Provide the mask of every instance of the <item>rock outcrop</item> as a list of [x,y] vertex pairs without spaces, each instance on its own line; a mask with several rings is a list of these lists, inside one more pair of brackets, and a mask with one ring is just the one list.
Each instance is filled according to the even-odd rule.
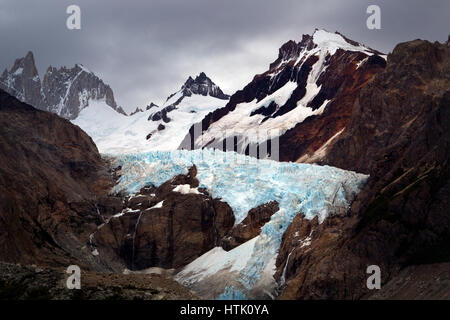
[[195,79],[190,76],[181,88],[181,91],[173,94],[169,96],[167,100],[169,100],[178,94],[180,96],[174,103],[175,106],[181,102],[182,98],[192,96],[192,94],[200,95],[205,96],[209,96],[224,100],[229,100],[230,96],[223,93],[223,91],[202,71]]
[[179,175],[168,181],[159,187],[148,186],[141,189],[139,193],[125,200],[122,211],[110,219],[93,234],[92,244],[102,259],[113,260],[115,256],[123,260],[125,265],[132,270],[139,270],[154,267],[169,269],[182,267],[219,244],[221,239],[234,226],[234,217],[231,207],[219,199],[212,198],[205,189],[198,188],[199,181],[195,178],[196,168],[192,167],[187,175]]
[[39,109],[55,113],[62,117],[72,120],[76,118],[81,110],[89,105],[89,102],[99,100],[104,102],[119,113],[126,114],[122,108],[116,104],[112,89],[93,73],[80,64],[76,64],[73,68],[62,67],[58,69],[54,67],[50,66],[44,75],[42,83],[37,70],[32,52],[28,52],[25,57],[16,60],[11,70],[5,70],[0,78],[0,88],[14,96],[20,100]]
[[259,235],[263,226],[270,221],[271,216],[279,210],[279,206],[276,200],[268,203],[264,204],[250,210],[244,220],[233,228],[222,240],[221,245],[224,249],[228,251],[246,242]]
[[[220,100],[227,100],[231,97],[223,93],[223,92],[203,71],[194,79],[190,76],[183,85],[180,90],[170,95],[167,99],[162,109],[150,115],[148,120],[157,121],[163,120],[166,123],[170,122],[171,120],[168,114],[177,108],[185,98],[195,95],[208,96],[216,98]],[[147,110],[153,107],[159,107],[151,102]]]
[[41,83],[32,52],[28,52],[26,56],[15,60],[14,64],[10,70],[5,69],[0,78],[0,88],[6,91],[20,100],[23,101],[40,109],[45,109],[45,98],[42,90]]
[[[284,277],[286,282],[280,295],[281,299],[358,299],[370,293],[365,284],[367,279],[366,268],[374,264],[380,266],[383,284],[393,278],[403,267],[416,264],[446,262],[450,261],[449,247],[450,219],[448,212],[450,197],[449,168],[450,146],[450,50],[449,45],[417,40],[399,44],[388,57],[386,69],[380,73],[362,89],[353,107],[352,116],[347,127],[329,150],[323,163],[371,174],[368,182],[353,204],[347,216],[339,216],[328,219],[321,225],[314,227],[314,222],[302,221],[292,224],[284,236],[282,248],[277,262],[279,279],[283,274],[282,269],[287,265]],[[291,241],[296,233],[305,235],[309,229],[314,230],[306,247]]]
[[[293,161],[306,162],[323,146],[346,127],[351,115],[353,104],[360,90],[379,72],[384,69],[386,62],[381,53],[350,40],[337,33],[332,33],[322,30],[316,30],[313,35],[303,35],[301,42],[289,41],[280,48],[278,58],[272,63],[267,71],[254,77],[251,82],[231,96],[228,105],[208,114],[201,122],[201,135],[197,136],[193,125],[186,140],[194,137],[196,141],[184,141],[182,147],[202,148],[206,147],[224,150],[224,137],[235,139],[232,146],[226,145],[226,150],[232,150],[249,155],[253,147],[257,148],[261,145],[267,144],[269,154],[273,153],[267,139],[279,137],[279,160],[284,161]],[[257,157],[264,158],[260,153]]]
[[404,269],[397,275],[383,286],[380,290],[366,296],[362,299],[377,300],[450,300],[450,263],[429,264],[409,266]]
[[81,270],[82,284],[80,290],[70,290],[65,286],[68,275],[65,268],[44,268],[36,266],[25,266],[18,264],[12,264],[0,262],[0,300],[7,300],[194,300],[198,299],[190,291],[169,278],[155,274],[131,274],[125,275],[121,274],[88,272]]
[[93,268],[102,268],[89,258],[89,251],[83,249],[90,233],[101,222],[96,207],[98,200],[106,196],[112,185],[112,180],[106,163],[100,156],[96,147],[89,136],[68,121],[50,113],[36,109],[19,101],[0,89],[0,177],[0,260],[5,261],[18,262],[26,264],[59,265],[74,262]]

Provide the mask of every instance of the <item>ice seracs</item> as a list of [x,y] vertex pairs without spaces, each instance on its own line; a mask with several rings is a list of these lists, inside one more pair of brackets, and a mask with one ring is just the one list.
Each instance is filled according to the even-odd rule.
[[[149,184],[157,186],[179,174],[186,174],[188,169],[194,164],[197,168],[197,177],[201,188],[206,188],[213,197],[220,198],[232,207],[237,224],[243,220],[250,209],[273,200],[279,202],[279,211],[274,214],[269,222],[262,227],[260,235],[228,252],[219,247],[214,248],[185,267],[176,276],[177,280],[210,298],[242,296],[249,298],[267,296],[267,292],[273,294],[276,284],[273,278],[276,257],[284,232],[298,213],[303,213],[309,220],[318,215],[320,221],[324,220],[327,216],[347,210],[350,203],[365,183],[367,176],[331,167],[306,164],[282,163],[269,160],[259,160],[232,152],[225,153],[217,150],[206,149],[189,151],[185,150],[120,155],[115,158],[114,165],[121,166],[121,177],[115,191],[125,191],[132,194]],[[179,185],[177,191],[189,192],[193,189]]]

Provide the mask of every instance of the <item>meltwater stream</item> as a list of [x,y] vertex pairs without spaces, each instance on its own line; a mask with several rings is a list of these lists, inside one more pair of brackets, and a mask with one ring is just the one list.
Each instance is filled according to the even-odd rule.
[[273,275],[275,271],[274,263],[285,231],[297,214],[301,212],[310,220],[318,215],[320,223],[329,215],[346,209],[367,180],[368,176],[332,167],[306,164],[276,162],[271,160],[260,160],[231,152],[206,149],[190,151],[183,150],[121,155],[115,156],[116,164],[122,166],[121,177],[116,189],[133,194],[148,183],[158,186],[178,174],[186,174],[191,166],[195,164],[198,172],[197,177],[200,182],[200,187],[206,188],[213,197],[221,198],[232,207],[237,224],[245,218],[249,210],[263,204],[274,200],[279,203],[279,210],[263,228],[259,236],[227,252],[220,247],[214,248],[192,262],[176,275],[176,280],[193,289],[205,298],[234,299],[251,299],[254,295],[254,290],[264,291],[270,296],[276,284]]

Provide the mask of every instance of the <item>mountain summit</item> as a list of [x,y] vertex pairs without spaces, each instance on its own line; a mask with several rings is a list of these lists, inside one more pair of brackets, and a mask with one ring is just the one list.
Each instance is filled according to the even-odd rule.
[[206,96],[208,95],[216,98],[224,100],[228,100],[230,96],[223,93],[223,91],[203,72],[202,72],[194,79],[190,76],[182,88],[184,96],[191,96],[192,94],[196,94]]
[[346,126],[351,114],[352,105],[360,90],[374,75],[385,67],[385,57],[379,52],[347,38],[339,33],[333,33],[323,30],[316,29],[312,35],[304,35],[299,42],[291,40],[281,46],[277,58],[264,73],[256,75],[250,83],[230,97],[230,101],[225,107],[207,115],[202,122],[202,135],[193,141],[194,128],[179,147],[185,148],[191,145],[195,148],[209,147],[222,149],[224,138],[234,138],[234,151],[248,154],[250,147],[257,146],[273,138],[279,139],[280,160],[289,161],[310,162],[321,154],[317,152],[335,137]]
[[71,120],[77,118],[81,110],[89,106],[91,101],[102,101],[111,108],[120,113],[125,114],[122,108],[117,105],[115,101],[112,89],[93,73],[80,64],[76,64],[73,68],[62,67],[58,69],[54,67],[50,66],[44,75],[43,81],[41,82],[35,63],[33,54],[30,50],[25,57],[17,59],[10,71],[5,70],[0,78],[0,88],[4,90],[22,101],[42,110],[53,112],[60,116]]
[[185,97],[189,97],[195,95],[209,96],[223,100],[227,100],[231,97],[223,93],[219,86],[218,86],[202,71],[195,79],[190,76],[183,85],[180,90],[170,95],[167,99],[164,105],[168,107],[178,105]]
[[197,76],[188,78],[178,91],[168,97],[163,105],[159,106],[153,103],[149,104],[146,108],[138,108],[128,117],[117,114],[111,108],[100,105],[82,110],[79,116],[74,122],[89,134],[93,139],[102,153],[123,153],[162,150],[176,150],[192,125],[202,120],[207,114],[225,106],[229,97],[203,72]]
[[152,114],[149,118],[149,120],[156,121],[162,120],[167,123],[170,122],[170,118],[166,115],[170,112],[176,109],[179,104],[187,97],[191,97],[194,95],[207,97],[207,96],[215,98],[221,100],[228,100],[230,96],[223,93],[219,86],[218,86],[203,72],[202,72],[194,79],[190,76],[183,85],[180,90],[172,94],[168,97],[161,110]]

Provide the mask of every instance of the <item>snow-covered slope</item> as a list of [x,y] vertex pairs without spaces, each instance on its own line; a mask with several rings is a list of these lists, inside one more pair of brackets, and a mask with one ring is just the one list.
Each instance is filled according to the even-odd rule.
[[273,276],[274,272],[274,264],[283,234],[294,218],[300,212],[310,219],[317,215],[322,222],[328,215],[347,209],[351,201],[366,181],[367,176],[331,167],[305,164],[283,163],[267,160],[259,160],[232,152],[223,153],[217,150],[206,149],[190,151],[183,150],[167,152],[155,152],[117,156],[115,164],[122,166],[121,177],[116,189],[134,193],[147,184],[159,185],[178,174],[186,174],[189,167],[195,164],[198,170],[197,175],[201,187],[206,188],[215,197],[221,198],[232,207],[237,223],[243,220],[250,209],[273,200],[280,204],[280,209],[263,228],[260,235],[228,252],[219,247],[214,248],[185,267],[176,277],[178,281],[194,289],[204,297],[213,298],[252,298],[270,295],[276,286]]
[[124,116],[115,112],[103,102],[93,104],[81,111],[77,119],[72,122],[79,126],[92,137],[101,153],[116,154],[131,153],[158,150],[176,150],[192,125],[200,121],[209,113],[224,106],[227,102],[228,97],[202,72],[195,80],[190,77],[179,91],[169,97],[161,107],[153,104],[146,110],[138,110],[130,116]]
[[121,107],[116,104],[112,89],[91,71],[79,63],[72,68],[63,67],[58,69],[54,67],[49,67],[46,72],[42,84],[42,89],[44,93],[46,106],[48,110],[68,119],[74,119],[78,117],[80,112],[89,106],[91,101],[104,101],[114,112],[126,115]]
[[[280,136],[281,147],[286,149],[280,151],[283,160],[295,161],[306,153],[312,153],[338,132],[342,130],[350,116],[350,112],[356,93],[385,63],[385,57],[376,51],[351,40],[338,33],[331,33],[324,30],[316,30],[312,36],[304,35],[301,42],[289,41],[280,48],[278,59],[271,64],[267,72],[255,76],[251,83],[230,98],[230,103],[223,109],[204,119],[202,123],[202,135],[195,137],[194,148],[208,147],[220,149],[225,138],[237,137],[237,146],[234,151],[247,153],[249,144],[260,144],[271,138]],[[319,130],[323,131],[315,137],[306,135]],[[308,128],[299,128],[309,117]],[[331,121],[333,117],[341,118],[338,122]],[[289,149],[299,151],[291,155]],[[317,120],[317,125],[310,123]]]

